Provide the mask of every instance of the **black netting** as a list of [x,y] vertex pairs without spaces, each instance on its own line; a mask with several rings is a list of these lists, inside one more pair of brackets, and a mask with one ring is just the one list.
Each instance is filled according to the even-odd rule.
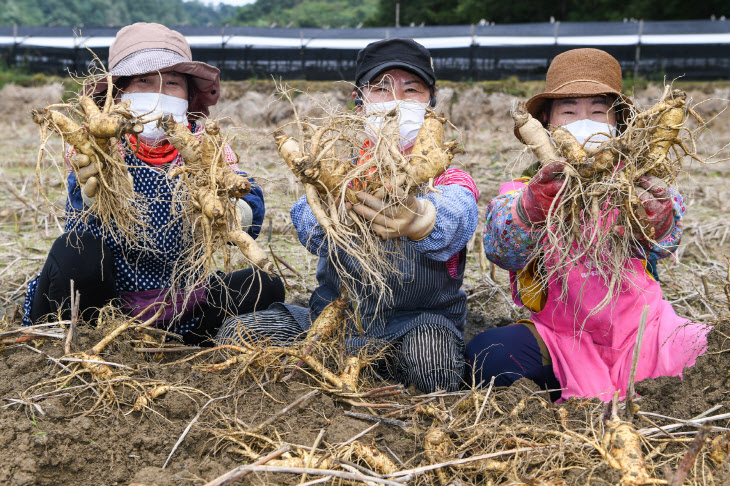
[[[415,37],[430,46],[438,79],[461,81],[499,79],[513,76],[523,80],[543,78],[552,59],[562,51],[579,47],[594,47],[606,50],[618,59],[625,72],[654,78],[683,76],[687,79],[730,79],[730,40],[730,21],[692,21],[644,22],[624,22],[549,23],[531,24],[348,29],[302,29],[235,27],[176,27],[189,38],[195,59],[221,68],[223,79],[269,78],[324,80],[353,80],[354,64],[359,45],[372,38]],[[64,75],[68,71],[83,73],[93,58],[83,45],[82,39],[100,46],[108,46],[119,28],[93,27],[0,27],[0,55],[7,65],[21,67],[31,71]],[[94,47],[99,58],[106,60],[108,47]]]

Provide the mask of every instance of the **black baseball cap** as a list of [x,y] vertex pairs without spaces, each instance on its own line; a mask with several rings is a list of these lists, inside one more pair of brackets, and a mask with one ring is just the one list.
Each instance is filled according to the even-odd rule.
[[368,83],[379,74],[385,70],[393,68],[401,68],[412,72],[421,77],[429,86],[433,86],[436,81],[432,59],[429,51],[420,44],[411,39],[396,38],[373,42],[358,52],[356,63],[355,85],[362,86]]

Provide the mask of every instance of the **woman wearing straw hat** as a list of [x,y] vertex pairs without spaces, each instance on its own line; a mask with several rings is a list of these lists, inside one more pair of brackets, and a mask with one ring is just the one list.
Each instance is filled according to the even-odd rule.
[[[169,304],[156,324],[182,334],[186,343],[197,344],[205,341],[217,331],[226,316],[268,307],[271,303],[284,300],[284,289],[280,280],[256,274],[250,269],[212,276],[207,286],[190,292],[183,290],[171,292],[173,270],[185,251],[182,222],[174,217],[173,190],[176,183],[167,176],[168,171],[183,162],[180,154],[165,138],[164,132],[154,121],[145,125],[138,138],[128,135],[119,142],[135,190],[146,203],[149,225],[141,229],[153,244],[140,248],[129,245],[118,235],[103,232],[94,218],[84,218],[82,213],[91,206],[98,187],[98,169],[86,156],[69,151],[67,161],[78,169],[68,176],[66,232],[54,242],[42,271],[30,284],[26,294],[24,324],[30,325],[50,314],[69,314],[70,280],[80,294],[80,310],[83,318],[92,319],[95,310],[114,300],[124,311],[135,315],[152,303],[163,302]],[[177,122],[187,122],[193,133],[200,133],[204,127],[197,120],[209,114],[209,107],[215,105],[220,94],[219,70],[213,66],[192,60],[191,50],[183,35],[160,24],[137,23],[120,29],[109,51],[109,69],[114,86],[107,86],[105,77],[96,83],[93,94],[103,101],[107,89],[113,89],[116,101],[129,101],[132,110],[143,114],[161,112],[172,115]],[[254,183],[251,192],[237,202],[243,228],[255,239],[265,215],[262,190]],[[226,145],[223,153],[234,170],[238,170],[234,152]]]
[[[684,367],[693,365],[697,356],[705,351],[707,328],[680,318],[663,298],[659,283],[645,270],[647,258],[665,258],[677,249],[682,231],[683,201],[679,193],[652,177],[643,177],[638,183],[645,189],[640,199],[657,233],[656,244],[647,242],[635,250],[635,257],[627,262],[629,281],[603,309],[596,308],[608,291],[606,284],[587,264],[580,262],[560,276],[543,283],[539,277],[547,264],[541,256],[531,259],[543,242],[546,215],[563,185],[563,163],[557,161],[500,187],[500,195],[491,201],[487,210],[484,240],[486,255],[492,262],[509,271],[514,302],[531,310],[530,318],[509,326],[483,331],[467,344],[466,357],[471,366],[470,372],[477,382],[507,385],[522,377],[530,378],[551,392],[551,398],[592,397],[609,400],[617,390],[625,397],[642,310],[649,307],[636,376],[637,381],[651,377],[680,375]],[[606,52],[595,49],[576,49],[560,54],[551,64],[547,74],[545,91],[531,98],[526,105],[528,111],[545,125],[563,126],[583,144],[600,143],[605,136],[595,134],[619,132],[631,101],[621,93],[622,75],[619,63]],[[562,280],[567,279],[567,292],[563,293]]]

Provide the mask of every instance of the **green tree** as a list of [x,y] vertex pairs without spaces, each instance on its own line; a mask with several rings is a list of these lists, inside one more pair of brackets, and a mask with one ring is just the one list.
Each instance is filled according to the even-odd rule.
[[220,25],[235,16],[236,8],[228,6],[211,7],[196,0],[191,1],[177,0],[157,0],[153,2],[146,0],[0,0],[0,25],[45,26],[57,25],[70,26],[121,26],[140,21],[157,22],[170,26],[181,25]]
[[234,24],[239,25],[261,26],[272,23],[272,19],[285,10],[293,8],[299,2],[296,0],[273,0],[265,1],[257,0],[256,2],[244,6],[239,9],[233,21]]
[[365,25],[370,26],[393,26],[395,22],[396,3],[400,3],[400,24],[404,25],[424,23],[430,25],[476,24],[482,19],[500,24],[511,23],[546,22],[552,18],[563,21],[618,21],[628,18],[651,20],[671,20],[708,19],[712,15],[730,17],[730,3],[725,0],[713,0],[697,2],[688,2],[684,0],[638,0],[630,2],[618,2],[606,0],[537,0],[533,1],[519,0],[509,2],[494,0],[458,0],[451,2],[445,2],[438,0],[378,0],[377,10],[365,20]]
[[223,5],[214,8],[197,0],[21,0],[0,0],[0,25],[121,26],[140,21],[158,22],[167,25],[239,25],[268,26],[274,23],[279,26],[304,27],[355,27],[363,23],[367,26],[393,26],[395,22],[396,3],[400,3],[400,24],[405,26],[410,24],[445,25],[478,23],[482,19],[498,23],[546,22],[551,18],[563,21],[619,21],[625,18],[656,20],[708,19],[712,15],[730,17],[730,3],[726,0],[708,0],[697,2],[682,0],[637,0],[624,3],[605,0],[512,0],[455,0],[448,2],[441,0],[260,0],[240,8]]
[[282,27],[288,26],[302,28],[311,27],[315,28],[326,26],[335,28],[340,27],[355,27],[363,23],[363,21],[377,9],[377,0],[258,0],[239,9],[232,23],[236,25],[243,25],[267,27],[273,24]]

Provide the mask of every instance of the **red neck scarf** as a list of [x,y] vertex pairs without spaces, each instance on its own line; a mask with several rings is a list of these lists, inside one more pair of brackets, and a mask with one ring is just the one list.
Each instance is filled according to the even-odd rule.
[[[367,186],[367,182],[378,178],[375,172],[377,171],[377,167],[372,167],[366,171],[362,181],[356,178],[352,182],[352,189],[356,191],[363,191]],[[358,166],[365,164],[372,158],[372,154],[368,153],[372,145],[372,141],[368,139],[362,144],[357,163]]]
[[153,166],[160,166],[170,162],[176,158],[179,152],[172,144],[168,142],[159,146],[150,146],[141,141],[138,142],[137,137],[131,134],[128,134],[128,139],[134,150],[138,151],[134,154],[141,160]]

